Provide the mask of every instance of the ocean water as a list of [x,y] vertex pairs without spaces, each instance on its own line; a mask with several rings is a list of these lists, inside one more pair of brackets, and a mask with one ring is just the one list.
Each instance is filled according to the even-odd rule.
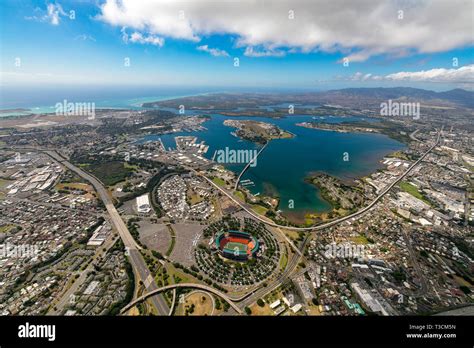
[[[180,135],[196,135],[199,141],[204,140],[209,147],[206,157],[212,158],[216,150],[228,148],[236,150],[243,149],[252,150],[260,147],[252,142],[239,139],[231,134],[235,129],[222,124],[225,119],[251,119],[276,124],[281,128],[295,134],[294,138],[273,140],[258,158],[256,166],[248,169],[242,178],[252,180],[256,185],[248,187],[252,193],[270,194],[281,198],[279,207],[287,216],[291,216],[298,220],[303,219],[306,213],[327,211],[331,206],[321,198],[318,189],[312,185],[305,182],[305,178],[318,171],[327,173],[345,180],[349,180],[362,177],[371,173],[381,167],[380,161],[385,155],[406,148],[403,144],[384,135],[378,134],[354,133],[343,133],[303,128],[295,124],[306,121],[315,121],[309,116],[299,116],[295,115],[279,119],[260,117],[230,117],[212,113],[211,119],[203,124],[208,130],[197,132],[185,132],[161,135],[147,135],[140,141],[156,140],[160,137],[166,148],[175,148],[174,137]],[[325,117],[323,121],[336,123],[362,119],[355,117],[351,118]],[[242,170],[244,164],[226,164],[227,168],[237,173]],[[349,156],[349,161],[343,161],[345,151]]]
[[[312,173],[320,171],[344,179],[355,179],[369,174],[381,167],[380,160],[389,153],[403,149],[404,145],[386,136],[378,134],[342,133],[310,129],[295,125],[300,122],[313,121],[312,117],[295,115],[278,119],[262,117],[230,117],[211,113],[211,119],[203,124],[209,130],[198,132],[186,132],[162,135],[148,135],[140,141],[161,139],[166,147],[175,147],[174,137],[178,135],[194,135],[209,144],[208,158],[212,158],[215,151],[227,148],[237,150],[241,149],[252,150],[260,148],[257,144],[237,138],[231,134],[236,129],[222,125],[225,119],[249,119],[272,123],[294,134],[295,138],[273,140],[257,160],[257,166],[249,168],[242,178],[251,180],[256,185],[248,187],[253,193],[269,194],[280,198],[279,208],[288,216],[301,220],[306,213],[327,211],[331,206],[320,197],[318,189],[304,181]],[[141,103],[207,93],[226,91],[218,88],[107,88],[92,87],[85,89],[72,88],[14,89],[2,89],[0,95],[0,109],[27,108],[33,113],[54,112],[54,105],[66,99],[71,102],[96,102],[96,108],[118,108],[141,109]],[[313,119],[336,123],[362,119],[360,118],[341,118],[328,116]],[[227,168],[237,173],[241,171],[245,164],[226,164]],[[186,115],[201,114],[206,112],[186,110]],[[343,161],[344,152],[349,153],[349,161]],[[270,111],[275,106],[263,106]],[[0,113],[0,117],[9,115]]]
[[70,102],[82,102],[95,103],[95,108],[131,109],[138,110],[142,109],[141,104],[147,102],[157,101],[220,91],[216,88],[182,88],[170,87],[166,88],[110,87],[92,87],[88,88],[75,88],[47,87],[39,89],[31,87],[29,88],[2,88],[0,91],[0,110],[19,109],[28,109],[24,112],[6,112],[0,113],[0,117],[11,116],[18,116],[29,114],[54,113],[56,103],[63,103],[64,99]]

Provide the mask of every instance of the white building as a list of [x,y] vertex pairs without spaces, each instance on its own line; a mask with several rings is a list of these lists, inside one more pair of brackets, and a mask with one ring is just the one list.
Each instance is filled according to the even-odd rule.
[[150,202],[149,201],[148,194],[144,194],[144,195],[137,197],[136,200],[137,205],[137,209],[139,213],[143,213],[145,214],[150,212],[151,210]]

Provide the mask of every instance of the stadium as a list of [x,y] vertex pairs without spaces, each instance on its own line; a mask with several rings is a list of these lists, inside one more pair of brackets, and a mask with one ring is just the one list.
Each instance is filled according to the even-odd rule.
[[259,244],[256,238],[255,238],[250,234],[245,232],[237,231],[229,231],[227,232],[221,232],[216,235],[215,245],[221,255],[222,256],[229,259],[239,261],[245,261],[255,256],[259,248]]

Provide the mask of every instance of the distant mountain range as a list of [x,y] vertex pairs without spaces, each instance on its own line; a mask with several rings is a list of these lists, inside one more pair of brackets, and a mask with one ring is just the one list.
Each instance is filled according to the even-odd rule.
[[474,92],[461,89],[455,89],[443,92],[438,92],[415,88],[404,87],[384,88],[351,88],[314,92],[302,92],[290,93],[286,92],[272,93],[252,93],[248,92],[240,93],[224,92],[184,97],[175,99],[144,103],[142,107],[167,107],[176,108],[180,105],[190,105],[197,110],[229,110],[234,115],[248,115],[248,110],[235,111],[237,108],[250,109],[256,109],[252,111],[254,116],[264,114],[262,110],[256,110],[263,105],[271,105],[284,103],[300,105],[311,105],[315,104],[353,109],[362,111],[379,110],[381,103],[391,100],[401,102],[413,102],[432,107],[445,107],[463,109],[465,114],[469,116],[474,106]]
[[392,88],[350,88],[321,92],[320,96],[329,98],[338,97],[346,97],[352,99],[352,98],[363,97],[376,100],[401,99],[406,99],[423,101],[434,101],[447,102],[470,108],[474,108],[474,92],[458,88],[449,91],[439,92],[415,88],[405,87],[396,87]]

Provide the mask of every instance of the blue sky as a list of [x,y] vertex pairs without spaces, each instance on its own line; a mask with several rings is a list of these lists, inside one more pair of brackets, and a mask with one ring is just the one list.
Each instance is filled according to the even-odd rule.
[[[262,1],[223,2],[205,1],[198,3],[176,1],[177,5],[170,5],[161,1],[57,1],[21,1],[5,0],[0,3],[1,41],[1,82],[3,86],[85,85],[194,86],[305,88],[323,89],[344,87],[409,86],[440,90],[458,87],[472,88],[473,67],[472,24],[472,1],[457,0],[449,4],[424,7],[423,3],[390,2],[383,6],[362,0],[352,8],[335,8],[327,2],[279,2],[276,6],[263,5]],[[234,66],[234,58],[239,58],[239,67]],[[130,59],[130,66],[125,66],[126,59]]]

